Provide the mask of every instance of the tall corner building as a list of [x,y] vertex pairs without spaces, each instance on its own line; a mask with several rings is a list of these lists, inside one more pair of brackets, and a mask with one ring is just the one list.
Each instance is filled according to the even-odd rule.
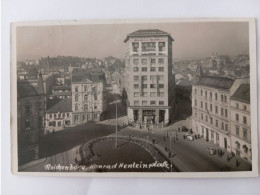
[[174,111],[175,95],[175,76],[173,73],[172,46],[173,39],[170,34],[156,29],[150,29],[148,30],[139,30],[127,35],[126,39],[124,41],[126,44],[126,56],[125,60],[126,72],[126,89],[128,100],[128,107],[127,109],[129,122],[137,123],[146,127],[147,124],[166,124],[169,122]]

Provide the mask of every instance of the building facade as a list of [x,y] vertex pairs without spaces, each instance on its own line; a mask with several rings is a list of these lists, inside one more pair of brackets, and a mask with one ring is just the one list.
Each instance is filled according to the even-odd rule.
[[33,86],[27,81],[18,81],[17,84],[17,118],[18,140],[18,160],[19,160],[18,164],[21,165],[23,164],[39,158],[39,136],[43,133],[44,129],[44,125],[45,103],[45,98],[44,94],[39,94]]
[[106,111],[107,107],[106,94],[106,87],[105,76],[102,70],[92,70],[92,71],[80,69],[75,69],[72,73],[72,124],[77,125],[75,124],[80,124],[90,122],[96,122],[102,120],[102,114]]
[[230,78],[223,77],[217,76],[208,76],[204,74],[200,66],[199,65],[196,74],[193,81],[192,92],[192,128],[195,133],[201,135],[207,141],[211,141],[216,144],[221,148],[225,149],[231,153],[233,146],[231,139],[232,125],[232,120],[233,116],[232,111],[233,104],[231,98],[235,92],[241,84],[247,82],[247,79],[238,79],[234,80]]
[[63,128],[68,127],[71,125],[72,119],[72,100],[71,98],[67,98],[61,100],[57,103],[46,110],[45,123],[45,134],[47,134],[60,130],[65,129]]
[[251,129],[250,102],[250,85],[248,84],[241,84],[234,94],[231,98],[230,102],[231,112],[231,138],[232,152],[239,157],[247,159],[250,163],[252,161],[251,142]]
[[170,120],[170,116],[174,110],[175,90],[175,78],[173,73],[172,50],[172,43],[173,39],[170,34],[159,30],[139,30],[127,35],[125,40],[126,46],[126,54],[125,63],[126,71],[125,76],[126,84],[125,86],[128,99],[127,103],[128,105],[128,114],[129,122],[138,123],[142,126],[146,126],[148,124],[160,124],[158,123],[167,124]]

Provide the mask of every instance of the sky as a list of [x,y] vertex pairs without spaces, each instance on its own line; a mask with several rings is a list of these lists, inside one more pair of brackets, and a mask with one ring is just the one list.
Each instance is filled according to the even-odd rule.
[[249,26],[247,22],[183,22],[181,23],[170,23],[118,24],[99,24],[77,25],[36,26],[27,26],[17,27],[17,60],[37,59],[48,56],[53,57],[60,55],[65,56],[72,56],[96,58],[103,58],[108,56],[112,56],[123,59],[125,56],[125,45],[124,40],[128,34],[141,29],[159,29],[171,34],[174,40],[173,45],[173,58],[202,58],[210,56],[213,51],[225,55],[237,55],[248,51],[249,47]]

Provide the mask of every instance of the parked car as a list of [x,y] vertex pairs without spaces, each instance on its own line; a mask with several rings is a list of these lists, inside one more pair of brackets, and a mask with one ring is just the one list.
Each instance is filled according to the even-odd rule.
[[186,138],[187,140],[192,141],[194,140],[194,137],[191,135],[187,135]]

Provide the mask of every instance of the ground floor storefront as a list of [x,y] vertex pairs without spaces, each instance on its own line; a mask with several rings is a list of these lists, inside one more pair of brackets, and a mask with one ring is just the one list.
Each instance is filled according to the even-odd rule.
[[132,107],[128,108],[128,113],[129,123],[136,124],[136,126],[138,126],[142,128],[145,128],[149,126],[156,127],[162,126],[162,127],[168,124],[169,122],[169,108],[130,108]]
[[91,122],[99,122],[101,119],[101,112],[85,112],[81,113],[73,113],[72,116],[72,124],[74,125],[86,123]]
[[218,130],[206,125],[199,122],[197,122],[193,121],[193,129],[195,133],[203,137],[206,141],[211,142],[218,145],[221,148],[225,149],[229,152],[231,152],[231,140],[230,136],[224,133],[225,132],[218,131]]
[[250,162],[252,161],[252,157],[251,144],[233,135],[231,135],[231,139],[232,151],[235,155],[245,159],[249,161]]

